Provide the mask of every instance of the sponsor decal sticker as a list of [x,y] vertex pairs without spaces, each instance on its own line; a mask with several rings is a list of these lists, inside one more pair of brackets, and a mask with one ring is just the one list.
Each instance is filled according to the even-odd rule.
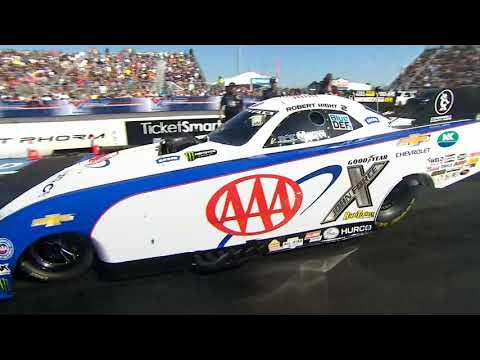
[[375,212],[373,211],[369,211],[359,210],[355,212],[352,212],[346,211],[344,214],[343,220],[362,219],[365,219],[372,218],[375,216]]
[[0,264],[0,276],[4,276],[11,275],[11,272],[8,264]]
[[210,150],[193,151],[189,151],[184,153],[188,161],[193,161],[199,158],[201,158],[215,155],[217,154],[217,150],[213,149],[208,149]]
[[356,225],[348,227],[342,228],[341,230],[341,234],[342,236],[346,236],[355,234],[367,232],[372,231],[373,226],[368,224],[366,225]]
[[438,170],[440,171],[436,171],[431,174],[433,176],[437,176],[445,174],[446,170]]
[[330,227],[332,228],[328,228],[323,232],[323,236],[325,240],[328,240],[336,238],[340,233],[340,230],[336,227]]
[[42,218],[34,219],[31,224],[31,227],[43,226],[47,227],[51,227],[60,225],[64,222],[66,222],[73,221],[75,217],[74,214],[49,214]]
[[329,114],[329,117],[331,121],[333,129],[342,131],[353,130],[353,129],[349,116],[344,114]]
[[9,239],[5,238],[0,238],[0,259],[1,261],[5,261],[9,259],[13,256],[14,252],[14,248],[13,244]]
[[367,124],[380,123],[380,120],[376,117],[367,117],[365,120],[365,121]]
[[288,238],[282,245],[282,248],[285,249],[293,249],[295,248],[303,245],[303,239],[302,239],[298,237]]
[[437,139],[437,141],[438,145],[443,148],[449,147],[455,145],[459,139],[459,136],[457,132],[453,131],[446,131],[439,135]]
[[110,165],[110,159],[119,154],[117,153],[119,152],[112,152],[114,153],[99,155],[95,156],[89,160],[85,166],[91,168],[102,168],[106,167]]
[[178,161],[180,158],[181,157],[177,155],[174,155],[170,156],[164,156],[157,159],[156,162],[158,164],[174,161]]
[[388,156],[389,155],[370,155],[369,157],[358,159],[350,160],[348,161],[348,165],[364,164],[368,164],[369,162],[378,161],[387,160]]
[[4,278],[0,278],[0,291],[6,293],[8,293],[10,290],[9,283],[8,279]]
[[412,134],[407,137],[399,139],[397,146],[405,145],[410,146],[417,146],[422,143],[430,140],[430,135],[414,134]]
[[448,121],[452,119],[452,115],[444,115],[446,116],[431,117],[430,119],[430,123],[433,123],[443,121]]
[[307,132],[303,131],[299,131],[296,133],[296,137],[300,140],[304,142],[307,142],[320,140],[328,138],[327,133],[323,130],[319,130],[317,131],[313,131]]
[[454,103],[454,95],[452,91],[448,89],[445,89],[438,94],[435,101],[435,112],[439,115],[443,115],[449,112],[452,107]]
[[322,222],[322,224],[332,222],[338,219],[338,218],[355,200],[358,208],[369,207],[373,205],[372,202],[369,187],[387,165],[389,161],[375,162],[365,173],[363,165],[349,166],[347,169],[349,176],[351,186],[337,202]]
[[280,242],[276,239],[275,239],[271,241],[268,246],[269,252],[272,252],[277,251],[282,249],[281,246]]
[[407,156],[424,154],[429,152],[430,150],[430,148],[425,148],[423,149],[417,149],[400,152],[397,152],[396,155],[397,158]]
[[252,175],[243,177],[226,184],[213,195],[207,204],[206,213],[208,221],[217,229],[228,234],[244,236],[262,234],[278,229],[290,221],[299,209],[302,203],[303,196],[300,186],[294,181],[281,175]]
[[312,242],[321,241],[322,239],[322,234],[321,230],[318,230],[314,231],[306,233],[305,238],[306,241],[307,239],[310,243]]
[[469,169],[465,169],[459,173],[461,174],[459,175],[464,175],[468,174],[470,170]]

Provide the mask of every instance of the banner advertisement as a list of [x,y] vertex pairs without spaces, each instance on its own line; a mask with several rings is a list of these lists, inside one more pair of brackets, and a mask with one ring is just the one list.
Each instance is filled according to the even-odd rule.
[[176,135],[189,134],[195,136],[204,135],[216,129],[222,124],[220,118],[216,115],[209,115],[203,116],[197,115],[190,118],[183,116],[178,119],[171,117],[162,119],[148,120],[142,120],[138,121],[133,119],[125,122],[128,142],[129,145],[138,145],[151,144],[157,139]]

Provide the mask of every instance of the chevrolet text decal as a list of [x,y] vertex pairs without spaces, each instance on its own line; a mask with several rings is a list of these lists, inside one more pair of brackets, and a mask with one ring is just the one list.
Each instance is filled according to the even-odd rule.
[[347,168],[352,187],[346,192],[334,206],[322,222],[322,224],[332,222],[338,219],[338,218],[348,207],[355,199],[359,208],[372,206],[372,202],[369,190],[369,186],[383,170],[385,168],[389,161],[383,161],[374,163],[365,173],[363,165],[351,166]]

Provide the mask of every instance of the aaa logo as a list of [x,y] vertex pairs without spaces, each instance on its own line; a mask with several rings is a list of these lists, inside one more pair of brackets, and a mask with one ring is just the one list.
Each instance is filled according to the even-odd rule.
[[227,184],[220,189],[213,195],[208,204],[206,210],[207,219],[212,225],[221,231],[233,235],[256,235],[270,232],[281,227],[291,220],[301,206],[303,195],[299,185],[295,181],[279,175],[252,175],[238,179]]

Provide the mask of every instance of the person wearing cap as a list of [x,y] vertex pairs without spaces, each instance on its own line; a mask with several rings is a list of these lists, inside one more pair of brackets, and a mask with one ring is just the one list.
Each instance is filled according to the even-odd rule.
[[272,77],[270,80],[270,88],[265,90],[263,93],[263,97],[262,100],[266,100],[270,98],[281,96],[277,88],[277,81],[276,79]]
[[227,121],[239,113],[243,110],[244,104],[242,98],[238,94],[234,92],[235,83],[231,83],[226,87],[226,92],[223,96],[221,100],[220,109],[220,116],[224,114],[224,118],[223,122]]

